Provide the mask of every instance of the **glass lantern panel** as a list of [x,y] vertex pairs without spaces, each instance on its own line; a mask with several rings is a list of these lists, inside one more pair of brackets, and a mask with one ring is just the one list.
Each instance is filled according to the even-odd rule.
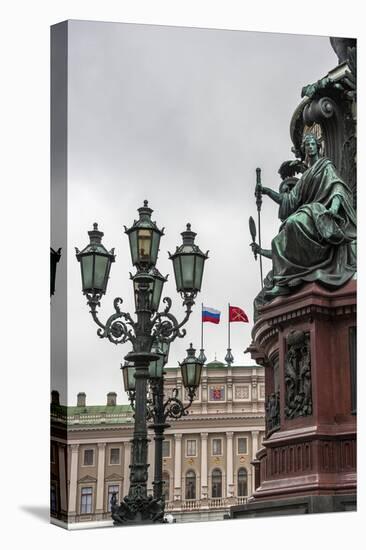
[[149,378],[156,378],[157,365],[157,361],[156,360],[154,361],[150,361],[149,366]]
[[123,377],[124,389],[126,391],[128,391],[128,374],[127,367],[123,367],[122,370]]
[[135,375],[134,377],[136,370],[135,368],[130,366],[130,367],[127,368],[128,376],[128,390],[130,391],[135,389],[135,382],[136,384]]
[[150,261],[151,251],[152,231],[147,229],[138,229],[138,239],[139,261]]
[[201,363],[197,363],[196,365],[195,372],[195,383],[194,385],[198,387],[200,384],[201,379],[202,365]]
[[93,288],[93,255],[87,255],[89,256],[84,256],[81,258],[82,274],[82,278],[83,290],[87,290]]
[[154,265],[156,264],[158,253],[159,251],[160,235],[157,231],[152,231],[152,239],[151,256],[151,260]]
[[155,283],[153,288],[153,292],[152,301],[151,307],[153,311],[157,311],[159,307],[162,292],[163,286],[164,281],[159,279],[155,279]]
[[195,386],[196,384],[196,364],[194,363],[192,364],[188,364],[187,367],[187,378],[188,386]]
[[195,281],[194,288],[199,291],[201,290],[202,279],[203,275],[204,265],[204,258],[201,256],[196,256],[195,277]]
[[153,361],[150,362],[149,369],[149,374],[150,378],[161,378],[163,369],[164,355],[160,355],[162,356],[157,360]]
[[163,341],[161,346],[162,350],[164,353],[164,364],[166,364],[168,360],[169,355],[170,343],[170,342]]
[[182,271],[183,285],[184,289],[192,289],[194,286],[194,258],[195,256],[191,254],[182,255],[181,259],[182,267]]
[[181,267],[180,256],[175,258],[174,258],[173,262],[174,272],[177,290],[178,292],[182,290],[182,282]]
[[129,233],[130,250],[131,254],[132,264],[135,265],[138,261],[138,255],[137,236],[137,232],[138,231],[134,230]]
[[95,257],[95,261],[94,284],[94,288],[102,290],[105,290],[105,278],[108,267],[108,257],[96,255]]

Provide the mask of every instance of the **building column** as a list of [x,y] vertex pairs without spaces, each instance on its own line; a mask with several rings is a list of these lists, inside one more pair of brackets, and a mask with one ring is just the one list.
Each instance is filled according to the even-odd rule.
[[[258,452],[258,447],[259,431],[252,431],[252,460],[254,460],[256,456],[257,450]],[[251,475],[252,479],[251,481],[252,489],[252,493],[254,493],[255,489],[255,475],[254,466],[252,466],[251,471]],[[248,490],[249,488],[249,483],[248,485]]]
[[123,489],[123,493],[120,500],[122,500],[122,497],[127,495],[129,491],[130,464],[131,460],[131,441],[125,441],[124,444],[124,476]]
[[207,467],[208,463],[207,456],[208,433],[201,433],[201,500],[207,500],[208,496],[208,472]]
[[227,452],[226,461],[226,470],[227,474],[226,479],[227,486],[226,491],[226,495],[229,499],[234,496],[233,470],[233,432],[226,432],[226,448]]
[[67,514],[67,488],[66,471],[65,450],[66,446],[63,444],[58,444],[58,461],[59,473],[60,495],[60,510],[61,514]]
[[76,509],[77,499],[77,488],[78,464],[79,444],[71,444],[71,457],[70,476],[69,497],[68,516],[75,516],[77,511]]
[[155,442],[152,435],[150,433],[150,440],[148,444],[148,462],[149,466],[148,471],[148,482],[147,487],[148,495],[153,495],[153,486],[154,476],[155,454]]
[[175,444],[175,450],[174,473],[174,500],[181,500],[181,479],[182,475],[181,460],[181,456],[182,452],[181,448],[182,438],[182,434],[178,433],[179,434],[174,434]]
[[103,514],[104,510],[104,489],[105,467],[105,453],[106,443],[98,443],[98,460],[97,465],[98,463],[97,474],[97,486],[96,501],[95,514]]

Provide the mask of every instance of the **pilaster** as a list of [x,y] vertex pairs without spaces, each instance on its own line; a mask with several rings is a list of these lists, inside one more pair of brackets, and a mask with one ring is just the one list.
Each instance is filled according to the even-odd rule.
[[103,514],[104,510],[104,488],[105,466],[105,453],[106,443],[100,442],[102,443],[98,443],[98,460],[97,465],[98,463],[97,476],[97,486],[96,503],[95,512],[97,516]]
[[71,452],[71,458],[70,475],[69,498],[69,503],[68,510],[69,520],[72,521],[72,517],[75,517],[77,510],[76,511],[77,499],[77,489],[78,485],[77,482],[78,468],[78,464],[79,444],[70,444]]

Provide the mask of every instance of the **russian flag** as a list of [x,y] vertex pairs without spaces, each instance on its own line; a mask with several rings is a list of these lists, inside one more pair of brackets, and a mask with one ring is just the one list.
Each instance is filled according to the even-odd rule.
[[220,311],[210,307],[204,306],[202,306],[202,322],[209,322],[217,324],[220,322],[220,317],[221,313]]

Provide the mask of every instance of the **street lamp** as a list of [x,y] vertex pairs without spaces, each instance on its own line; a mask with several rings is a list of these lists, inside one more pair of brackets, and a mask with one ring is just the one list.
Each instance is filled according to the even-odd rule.
[[80,252],[76,247],[76,256],[81,265],[82,289],[84,295],[87,295],[88,299],[100,299],[106,292],[111,263],[115,261],[114,248],[109,253],[101,242],[104,233],[98,230],[98,223],[93,223],[93,230],[88,232],[90,243]]
[[130,361],[125,361],[124,365],[121,367],[123,375],[124,387],[127,394],[132,404],[134,404],[135,398],[135,390],[136,386],[135,373],[136,371],[134,363]]
[[[125,357],[126,362],[122,369],[126,388],[134,402],[135,419],[132,446],[132,458],[130,468],[130,485],[128,493],[119,505],[113,498],[112,509],[112,517],[115,525],[162,522],[164,514],[164,500],[147,495],[148,466],[147,461],[148,440],[147,433],[147,386],[151,362],[159,360],[159,354],[152,349],[154,342],[164,341],[169,344],[177,338],[185,337],[186,331],[183,327],[189,319],[195,299],[201,288],[204,266],[208,253],[204,254],[194,243],[195,235],[187,224],[187,230],[182,233],[183,243],[170,257],[173,261],[177,290],[181,294],[185,308],[185,315],[180,324],[170,311],[172,300],[166,296],[162,301],[167,305],[163,311],[158,312],[163,286],[166,280],[155,267],[159,250],[160,238],[164,234],[151,219],[152,209],[148,207],[148,202],[144,201],[144,206],[138,209],[139,219],[129,228],[124,227],[129,240],[132,263],[136,269],[136,274],[132,278],[134,291],[136,320],[121,310],[122,299],[118,297],[114,299],[114,313],[103,323],[98,316],[98,310],[102,296],[106,293],[111,264],[115,261],[114,248],[109,252],[101,242],[103,234],[95,223],[93,230],[88,232],[91,241],[81,252],[76,248],[76,256],[81,266],[82,290],[87,299],[93,319],[98,326],[97,334],[101,338],[107,338],[114,344],[132,343],[132,350]],[[179,272],[179,264],[183,271]]]

